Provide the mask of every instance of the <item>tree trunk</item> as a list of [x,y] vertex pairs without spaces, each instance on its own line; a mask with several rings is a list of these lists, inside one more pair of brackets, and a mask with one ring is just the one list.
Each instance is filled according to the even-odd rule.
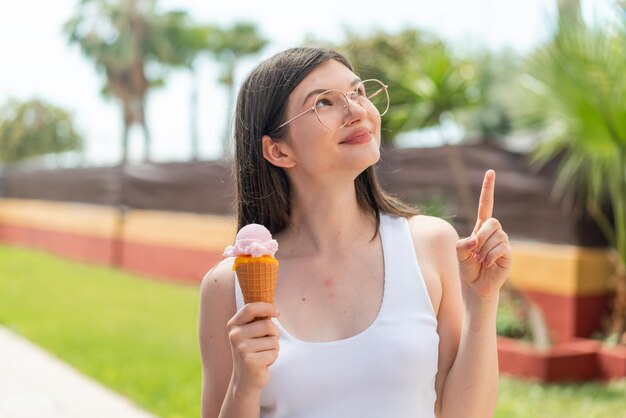
[[615,338],[617,343],[626,345],[626,266],[624,266],[618,261],[619,264],[616,272],[613,278],[613,282],[615,289],[615,293],[611,305],[611,314],[609,320],[609,337]]
[[225,126],[222,139],[223,157],[229,157],[232,155],[231,146],[231,136],[234,107],[235,93],[235,85],[234,81],[235,73],[235,63],[229,63],[228,66],[225,86],[226,84],[227,99]]
[[141,99],[137,99],[136,107],[137,105],[136,113],[138,121],[141,126],[141,130],[143,133],[143,162],[150,162],[150,158],[152,145],[152,139],[150,136],[150,131],[148,128],[148,124],[146,121],[146,102],[145,97]]
[[143,122],[141,124],[144,137],[144,148],[143,153],[144,151],[143,160],[145,162],[150,162],[151,160],[151,138],[149,129],[145,121],[141,121]]
[[129,130],[130,126],[128,112],[125,107],[123,111],[123,121],[122,144],[122,152],[121,165],[124,166],[126,165],[128,160],[129,136]]
[[191,153],[191,159],[195,161],[199,160],[199,153],[200,155],[199,144],[198,119],[198,92],[199,86],[197,68],[192,63],[191,67],[192,85],[190,97],[190,121],[189,119],[190,127]]

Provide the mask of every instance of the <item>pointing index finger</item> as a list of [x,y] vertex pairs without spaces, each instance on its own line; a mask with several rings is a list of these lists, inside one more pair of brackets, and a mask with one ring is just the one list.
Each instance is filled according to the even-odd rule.
[[486,220],[492,217],[493,212],[494,200],[495,178],[495,170],[488,170],[485,174],[482,186],[478,209],[478,224],[482,224]]

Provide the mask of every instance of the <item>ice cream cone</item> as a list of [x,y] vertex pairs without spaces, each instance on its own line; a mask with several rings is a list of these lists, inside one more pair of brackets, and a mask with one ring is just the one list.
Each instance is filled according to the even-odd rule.
[[225,257],[236,257],[233,264],[233,270],[236,271],[239,284],[242,291],[245,303],[260,302],[274,303],[274,296],[278,272],[278,261],[274,256],[278,248],[278,242],[273,239],[268,229],[262,225],[252,223],[241,228],[237,234],[234,245],[229,245],[224,252]]
[[263,260],[256,260],[243,263],[236,263],[236,269],[237,276],[244,300],[244,303],[261,302],[274,303],[274,297],[277,280],[278,270],[278,262],[267,262]]

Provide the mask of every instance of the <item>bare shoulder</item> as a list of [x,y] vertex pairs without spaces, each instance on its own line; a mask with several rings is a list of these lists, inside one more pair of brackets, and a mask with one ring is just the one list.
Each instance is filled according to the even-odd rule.
[[[234,296],[234,273],[232,269],[233,262],[233,258],[225,258],[209,270],[204,277],[201,284],[201,296],[203,299],[208,297],[217,296],[226,296],[226,292],[232,291],[232,295]],[[223,295],[218,294],[223,293]]]
[[234,282],[235,276],[232,270],[233,258],[226,258],[209,270],[203,279],[200,288],[200,323],[209,322],[213,325],[217,322],[230,319],[236,313],[235,292]]
[[425,215],[417,215],[408,219],[411,231],[414,241],[418,242],[422,242],[430,246],[447,246],[451,244],[455,244],[459,237],[457,232],[451,224],[442,218]]

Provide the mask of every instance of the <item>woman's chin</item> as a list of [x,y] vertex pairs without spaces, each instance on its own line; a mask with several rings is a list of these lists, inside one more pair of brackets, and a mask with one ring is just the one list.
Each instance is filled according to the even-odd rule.
[[374,165],[379,162],[381,154],[380,155],[380,151],[377,147],[376,149],[366,155],[362,155],[364,157],[357,162],[355,160],[355,165],[358,165],[359,173]]
[[370,162],[368,166],[376,164],[380,159],[381,155],[380,148],[379,146],[375,146],[377,147],[372,147]]

